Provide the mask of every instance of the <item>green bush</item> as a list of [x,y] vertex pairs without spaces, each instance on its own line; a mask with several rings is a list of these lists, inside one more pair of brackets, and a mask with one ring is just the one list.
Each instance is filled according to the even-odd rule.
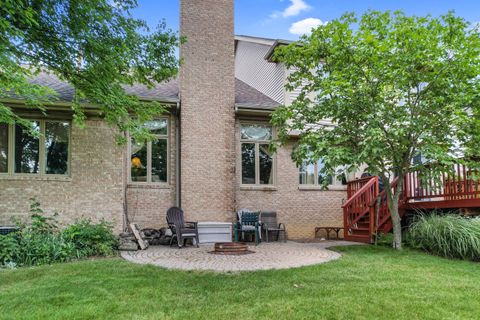
[[82,219],[64,229],[62,233],[64,239],[74,244],[77,250],[84,256],[92,256],[96,255],[101,256],[108,256],[113,254],[114,250],[117,246],[117,240],[112,231],[112,225],[104,220],[97,224],[92,223],[91,219]]
[[79,257],[76,251],[74,244],[64,240],[58,232],[51,232],[47,233],[37,232],[32,228],[27,227],[19,232],[18,235],[19,251],[15,263],[22,266],[27,266],[47,264],[57,262],[67,262]]
[[19,245],[14,233],[11,233],[7,235],[0,235],[0,266],[4,265],[8,263],[14,262],[19,252]]
[[409,245],[415,248],[421,249],[437,255],[449,258],[457,258],[467,260],[480,261],[480,218],[465,218],[458,215],[449,214],[447,215],[439,215],[435,214],[430,216],[423,215],[419,216],[409,228],[407,239]]
[[113,233],[111,224],[105,221],[95,224],[88,219],[79,220],[74,224],[69,226],[63,230],[59,229],[56,219],[57,213],[52,217],[46,217],[40,207],[39,203],[33,200],[31,207],[31,221],[29,224],[17,222],[18,231],[12,234],[5,236],[0,236],[0,267],[12,263],[19,266],[27,266],[47,264],[57,262],[64,262],[91,256],[107,256],[113,254],[117,244],[116,238]]

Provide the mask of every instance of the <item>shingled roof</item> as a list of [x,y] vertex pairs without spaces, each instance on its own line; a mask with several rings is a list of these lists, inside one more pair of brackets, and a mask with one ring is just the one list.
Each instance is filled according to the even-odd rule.
[[[150,88],[144,85],[136,84],[132,86],[126,86],[125,91],[129,94],[136,95],[142,100],[153,100],[168,103],[174,103],[179,101],[179,84],[178,77],[166,82],[158,84],[152,88]],[[252,108],[257,107],[261,109],[273,109],[279,106],[279,103],[273,100],[257,90],[236,78],[235,87],[235,105]],[[53,74],[42,72],[30,80],[33,83],[43,85],[55,90],[58,94],[58,98],[60,102],[69,102],[73,100],[74,92],[74,88],[67,82],[61,80]],[[10,98],[21,99],[21,97],[13,96]]]

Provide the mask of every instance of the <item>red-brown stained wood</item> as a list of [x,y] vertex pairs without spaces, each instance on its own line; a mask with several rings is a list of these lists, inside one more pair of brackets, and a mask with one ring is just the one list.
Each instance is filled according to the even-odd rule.
[[[421,177],[420,172],[410,172],[405,176],[403,186],[403,194],[399,201],[399,213],[402,218],[406,210],[429,209],[480,208],[480,178],[476,175],[477,171],[460,164],[455,164],[446,172],[437,173],[432,170],[424,173]],[[375,234],[379,232],[386,233],[391,232],[392,224],[385,191],[379,192],[378,177],[369,177],[349,182],[347,187],[348,193],[348,201],[343,205],[344,215],[345,240],[371,243]],[[395,192],[399,179],[395,179],[389,187]],[[376,204],[377,198],[380,198],[380,205],[377,210]]]

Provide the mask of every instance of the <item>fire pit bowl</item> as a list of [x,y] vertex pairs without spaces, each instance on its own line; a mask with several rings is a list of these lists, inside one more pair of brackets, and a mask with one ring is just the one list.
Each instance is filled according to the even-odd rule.
[[254,251],[249,250],[247,244],[239,242],[225,242],[221,243],[215,243],[214,246],[214,251],[210,251],[210,253],[214,254],[223,255],[242,255],[254,253]]

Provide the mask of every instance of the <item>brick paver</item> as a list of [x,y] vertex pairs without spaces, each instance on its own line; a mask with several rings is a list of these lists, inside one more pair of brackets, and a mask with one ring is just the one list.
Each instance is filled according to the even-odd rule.
[[194,270],[207,270],[221,272],[228,272],[249,271],[273,269],[284,269],[319,264],[340,258],[341,254],[325,248],[334,245],[347,245],[352,243],[342,242],[306,243],[289,242],[285,243],[263,243],[258,246],[251,245],[249,249],[256,253],[246,255],[236,256],[212,255],[208,252],[213,250],[213,245],[202,245],[200,248],[190,247],[179,249],[175,247],[161,246],[155,246],[143,251],[127,252],[121,252],[122,257],[130,262],[142,264],[150,264],[171,269]]

